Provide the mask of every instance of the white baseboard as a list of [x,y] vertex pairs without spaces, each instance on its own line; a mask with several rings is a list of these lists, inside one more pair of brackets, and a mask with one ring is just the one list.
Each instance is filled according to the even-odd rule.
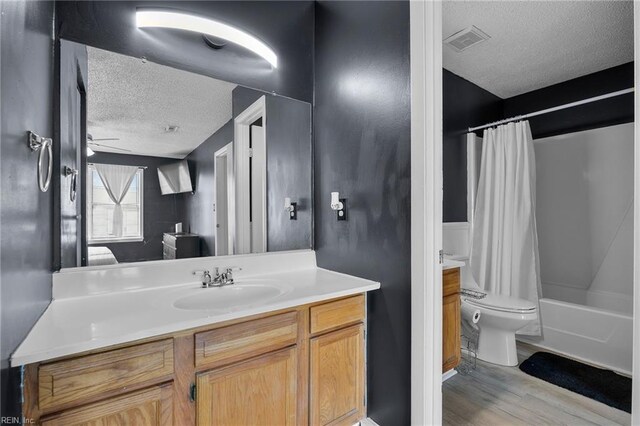
[[362,420],[359,423],[360,426],[379,426],[377,423],[370,418],[366,418]]
[[442,374],[442,382],[444,382],[457,374],[457,371],[454,369],[452,369]]

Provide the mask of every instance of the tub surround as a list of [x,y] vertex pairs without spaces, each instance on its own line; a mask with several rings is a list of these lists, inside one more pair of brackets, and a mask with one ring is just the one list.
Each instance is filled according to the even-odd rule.
[[[316,266],[314,251],[300,251],[190,259],[162,262],[148,262],[132,265],[115,265],[101,268],[95,267],[64,270],[54,275],[53,289],[54,299],[23,342],[12,356],[11,365],[16,366],[49,360],[189,329],[348,296],[379,289],[380,283],[322,269]],[[233,274],[237,283],[225,288],[236,286],[258,286],[266,283],[273,294],[252,303],[232,302],[206,310],[194,310],[175,307],[174,303],[183,297],[214,294],[220,288],[202,288],[200,280],[191,273],[196,270],[232,267],[243,268]],[[217,302],[212,297],[212,307]]]

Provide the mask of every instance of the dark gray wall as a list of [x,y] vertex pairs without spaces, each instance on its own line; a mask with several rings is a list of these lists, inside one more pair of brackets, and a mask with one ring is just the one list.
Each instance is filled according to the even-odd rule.
[[[103,2],[63,1],[56,4],[60,37],[93,46],[136,57],[145,57],[154,62],[298,99],[311,102],[313,93],[313,37],[314,1],[275,1],[269,2],[253,1],[168,2],[158,1]],[[263,59],[243,48],[229,44],[221,50],[213,50],[206,45],[198,34],[154,28],[137,29],[135,25],[135,11],[137,7],[161,7],[177,9],[216,19],[244,29],[262,40],[275,51],[279,59],[278,69],[274,69]]]
[[[259,98],[266,95],[267,191],[267,233],[268,251],[308,249],[312,247],[312,203],[311,104],[238,86],[233,90],[232,101],[232,118],[236,117]],[[187,157],[195,184],[195,195],[185,195],[185,219],[188,223],[190,231],[204,237],[201,242],[203,255],[214,255],[215,243],[215,226],[212,208],[214,201],[214,153],[234,139],[233,118]],[[297,220],[290,220],[284,208],[284,197],[290,197],[293,202],[297,202],[298,211]]]
[[[317,2],[316,20],[314,138],[315,210],[315,246],[319,266],[382,282],[381,289],[368,296],[368,413],[379,425],[406,425],[410,423],[410,198],[410,102],[409,3],[405,1],[383,2],[336,2]],[[337,191],[348,200],[348,220],[338,222],[329,204],[331,191]]]
[[66,177],[62,174],[64,165],[81,171],[78,180],[84,180],[86,170],[83,166],[86,155],[86,140],[77,139],[85,126],[82,114],[82,106],[77,96],[78,88],[86,92],[88,71],[88,67],[86,46],[61,39],[58,43],[58,48],[56,88],[55,98],[57,106],[54,110],[54,123],[56,139],[55,149],[58,160],[55,165],[53,186],[56,194],[54,198],[54,245],[60,248],[54,250],[53,269],[67,268],[79,266],[77,262],[77,250],[78,244],[82,245],[82,238],[78,241],[77,227],[82,225],[82,221],[77,220],[77,215],[82,213],[80,207],[84,202],[83,184],[78,185],[76,200],[72,202],[70,196],[71,177]]
[[37,181],[37,153],[31,152],[27,145],[26,131],[31,130],[45,137],[53,137],[54,46],[52,38],[54,10],[52,2],[0,2],[1,117],[0,156],[2,164],[0,171],[0,257],[1,365],[2,371],[0,408],[2,416],[20,416],[19,369],[8,370],[8,359],[51,300],[52,247],[53,221],[52,215],[53,191],[40,192]]
[[201,256],[215,256],[215,225],[213,207],[215,200],[214,184],[215,152],[233,141],[233,120],[229,120],[226,124],[193,151],[185,158],[188,160],[192,181],[194,181],[194,194],[185,194],[185,230],[197,234],[201,237]]
[[[504,117],[510,117],[556,106],[628,88],[634,87],[634,62],[625,64],[547,87],[504,100]],[[540,138],[632,122],[634,118],[634,97],[631,93],[625,95],[535,117],[529,119],[530,124],[534,138]]]
[[238,86],[233,90],[232,97],[232,117],[235,118],[244,111],[252,104],[262,96],[266,93],[259,91],[244,87]]
[[164,232],[173,232],[175,223],[184,221],[184,198],[191,195],[187,193],[162,195],[156,169],[160,166],[178,161],[174,159],[157,157],[104,153],[100,152],[89,158],[88,162],[140,166],[147,166],[144,175],[144,241],[140,242],[101,243],[96,245],[109,247],[119,262],[133,262],[163,259],[162,238]]
[[469,127],[480,125],[502,119],[502,99],[472,83],[446,70],[443,70],[443,222],[465,222],[467,218],[467,207],[466,192],[467,188],[466,157],[466,134]]
[[[267,233],[268,251],[276,251],[312,248],[312,174],[311,129],[311,105],[308,103],[275,96],[267,95],[266,102],[267,197]],[[284,197],[290,197],[292,202],[297,202],[297,220],[290,220],[289,215],[284,209]]]

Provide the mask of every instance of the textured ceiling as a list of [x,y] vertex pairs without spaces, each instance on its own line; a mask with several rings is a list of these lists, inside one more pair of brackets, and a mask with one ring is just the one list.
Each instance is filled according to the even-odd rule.
[[[232,91],[236,85],[211,78],[99,49],[88,47],[88,70],[87,131],[94,139],[107,138],[120,138],[116,141],[95,141],[98,143],[132,151],[91,146],[94,151],[176,158],[183,158],[232,118]],[[177,132],[166,132],[166,126],[179,126]]]
[[459,53],[443,45],[443,67],[502,98],[507,98],[625,63],[633,61],[633,5],[631,1],[449,1],[443,4],[443,39],[473,24],[489,35],[490,39]]

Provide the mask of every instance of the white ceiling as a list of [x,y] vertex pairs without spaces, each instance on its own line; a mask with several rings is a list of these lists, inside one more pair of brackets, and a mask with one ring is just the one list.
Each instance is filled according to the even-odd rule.
[[630,1],[455,1],[447,0],[443,6],[443,39],[474,24],[492,38],[459,53],[445,45],[443,49],[443,65],[446,69],[502,98],[507,98],[625,63],[633,61],[633,5]]
[[[188,72],[95,48],[88,47],[88,70],[87,131],[94,139],[107,138],[120,138],[116,141],[95,141],[100,143],[125,150],[91,146],[94,151],[176,158],[183,158],[232,118],[232,91],[237,85]],[[165,131],[166,126],[179,126],[178,131],[173,133]]]

